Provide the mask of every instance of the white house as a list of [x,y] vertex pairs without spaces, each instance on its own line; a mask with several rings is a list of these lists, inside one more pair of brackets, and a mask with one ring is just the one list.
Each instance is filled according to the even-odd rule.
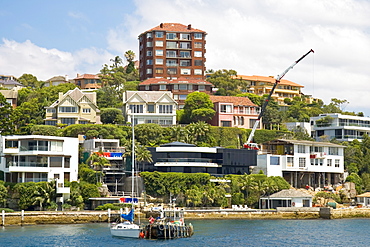
[[170,126],[176,124],[176,118],[177,102],[173,98],[172,92],[166,91],[126,91],[124,94],[124,113],[126,117],[127,122],[132,122],[132,116],[134,116],[134,124],[155,123],[164,126]]
[[15,135],[11,136],[0,136],[0,170],[4,172],[4,181],[20,183],[26,182],[57,181],[57,194],[63,194],[64,199],[70,192],[70,188],[64,186],[64,181],[77,181],[78,171],[78,148],[79,142],[77,138],[49,136],[33,135]]
[[357,204],[362,206],[363,207],[369,207],[370,205],[370,192],[367,192],[356,196],[357,202],[356,202]]
[[327,185],[340,183],[343,179],[344,169],[344,150],[345,146],[326,142],[318,142],[298,140],[289,140],[279,139],[262,144],[262,154],[257,156],[257,167],[253,167],[253,173],[257,173],[261,170],[268,176],[279,176],[283,177],[294,187],[303,187],[307,186],[318,187],[323,187]]
[[317,140],[324,138],[330,140],[334,138],[340,141],[352,141],[356,139],[360,141],[363,139],[364,134],[370,135],[370,117],[363,117],[348,115],[344,115],[337,113],[332,113],[328,114],[320,114],[319,116],[310,118],[310,122],[312,131],[311,136]]
[[260,208],[263,209],[269,209],[273,208],[275,209],[278,207],[311,207],[312,203],[312,195],[309,194],[301,191],[299,191],[292,189],[286,189],[273,194],[267,197],[261,197],[260,200]]

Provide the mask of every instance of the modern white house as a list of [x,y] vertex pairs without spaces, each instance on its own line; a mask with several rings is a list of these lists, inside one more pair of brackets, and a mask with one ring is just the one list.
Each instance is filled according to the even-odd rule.
[[259,208],[262,209],[270,209],[274,208],[275,209],[278,207],[311,207],[312,205],[312,195],[309,194],[304,192],[293,189],[286,189],[273,194],[267,197],[261,197],[260,200],[260,204]]
[[344,150],[345,146],[326,142],[319,142],[299,140],[292,140],[278,139],[262,144],[262,153],[257,156],[257,166],[253,168],[253,173],[258,173],[262,170],[266,176],[279,176],[284,177],[286,181],[296,188],[309,186],[314,187],[323,187],[327,185],[337,184],[343,180],[344,168]]
[[132,122],[134,118],[134,124],[154,123],[158,124],[162,126],[170,126],[176,124],[176,118],[177,102],[173,98],[172,92],[166,91],[126,91],[124,94],[124,108],[123,112],[126,117],[127,122]]
[[125,151],[124,147],[120,146],[120,141],[117,139],[90,139],[84,141],[83,145],[84,155],[87,159],[92,153],[96,153],[101,156],[105,157],[109,162],[111,166],[103,167],[102,170],[104,174],[103,181],[107,186],[110,192],[116,195],[120,194],[123,190],[124,183],[125,177],[125,170],[124,159],[123,155]]
[[356,139],[360,141],[363,139],[364,134],[370,135],[370,117],[364,117],[348,115],[344,115],[337,113],[332,113],[328,114],[320,114],[319,116],[310,118],[311,132],[311,136],[318,141],[324,139],[329,140],[336,139],[339,141],[352,141]]
[[21,183],[26,182],[32,182],[51,181],[56,180],[57,194],[62,194],[64,199],[68,198],[70,191],[70,187],[64,187],[64,181],[77,181],[78,171],[78,147],[79,143],[78,138],[34,135],[14,135],[12,136],[0,136],[0,170],[4,172],[4,181],[9,182]]

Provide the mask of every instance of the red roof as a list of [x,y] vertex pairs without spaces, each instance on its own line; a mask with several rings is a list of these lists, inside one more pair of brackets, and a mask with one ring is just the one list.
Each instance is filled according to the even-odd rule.
[[190,24],[189,25],[185,25],[178,23],[161,23],[161,24],[144,32],[144,33],[152,31],[158,31],[177,32],[185,32],[189,33],[198,32],[204,33],[206,32],[199,29],[192,28]]
[[219,102],[220,103],[231,103],[234,105],[246,106],[250,106],[259,107],[253,103],[248,97],[244,97],[228,96],[217,96],[211,95],[210,98],[211,99],[213,103]]
[[[244,80],[253,81],[259,81],[264,82],[275,83],[275,78],[273,77],[269,77],[253,75],[253,76],[238,75],[234,77],[237,79],[239,79],[240,78]],[[301,85],[290,81],[288,80],[282,79],[279,84],[294,86],[301,87],[305,87]]]
[[77,77],[73,79],[75,80],[78,79],[99,79],[99,76],[98,75],[88,74],[82,74],[84,75],[77,74]]
[[171,79],[161,78],[150,78],[140,83],[139,85],[143,85],[160,84],[197,84],[212,85],[213,87],[213,84],[207,81],[200,79],[187,79],[182,77],[178,77],[180,78],[169,80]]

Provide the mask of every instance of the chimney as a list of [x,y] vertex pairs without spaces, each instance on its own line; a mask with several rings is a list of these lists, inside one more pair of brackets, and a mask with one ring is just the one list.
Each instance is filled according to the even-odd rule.
[[160,23],[160,28],[163,28],[163,23]]
[[191,30],[191,24],[188,25],[188,30]]
[[66,76],[65,74],[65,81],[68,82],[68,78],[69,79],[67,74]]
[[59,101],[63,96],[63,92],[59,92]]

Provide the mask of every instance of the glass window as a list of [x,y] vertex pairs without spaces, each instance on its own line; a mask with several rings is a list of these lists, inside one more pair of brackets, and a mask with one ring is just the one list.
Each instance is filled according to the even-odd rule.
[[49,108],[48,110],[47,108],[47,113],[55,113],[55,111],[56,113],[55,108]]
[[176,52],[177,51],[166,51],[166,57],[175,57],[173,58],[177,57]]
[[191,73],[191,69],[181,69],[181,74],[184,75],[190,75]]
[[61,141],[51,141],[50,144],[50,151],[55,152],[62,152],[63,150],[63,142]]
[[91,108],[83,108],[82,111],[83,109],[83,113],[91,113]]
[[221,121],[221,127],[231,127],[231,121]]
[[172,113],[172,105],[159,105],[159,113],[170,114]]
[[202,66],[203,65],[203,61],[201,60],[194,60],[194,66]]
[[166,42],[166,48],[170,49],[174,49],[179,48],[177,46],[177,42]]
[[50,167],[62,167],[62,157],[50,157]]
[[160,90],[166,90],[166,85],[160,85]]
[[156,50],[156,56],[163,56],[163,50]]
[[191,49],[190,42],[180,42],[180,48],[183,49]]
[[75,124],[76,120],[77,119],[71,118],[62,118],[61,121],[62,124],[65,124],[70,125]]
[[152,38],[152,33],[150,32],[146,34],[147,39],[148,38]]
[[152,56],[152,51],[147,51],[147,56]]
[[231,113],[231,105],[221,105],[221,112],[226,113]]
[[190,40],[190,34],[180,33],[180,39],[185,40]]
[[179,100],[186,100],[187,96],[188,95],[179,95]]
[[[156,73],[159,74],[163,74],[164,71],[163,68],[156,68]],[[148,90],[149,90],[149,89],[148,88]]]
[[167,59],[166,62],[166,66],[177,66],[177,62],[176,64],[177,60],[171,59]]
[[194,38],[197,39],[202,39],[202,33],[194,33]]
[[152,47],[152,42],[147,42],[147,47]]
[[287,167],[293,167],[294,165],[294,158],[292,157],[287,157]]
[[146,59],[146,64],[148,65],[152,65],[153,64],[153,60],[152,59],[148,59],[147,61]]
[[339,151],[337,147],[329,147],[329,155],[338,155],[339,153]]
[[176,39],[176,33],[166,33],[166,39]]
[[202,57],[202,52],[200,51],[194,51],[194,57]]
[[180,57],[185,58],[190,58],[190,51],[180,51]]
[[163,65],[163,59],[157,59],[155,60],[157,65]]
[[18,148],[18,141],[14,140],[7,140],[5,143],[5,148]]
[[191,60],[180,60],[180,66],[191,66],[190,61]]
[[150,113],[154,113],[155,112],[154,109],[155,109],[154,106],[156,105],[152,104],[148,104],[147,107],[148,112]]
[[270,165],[280,165],[280,158],[275,156],[270,156]]
[[306,158],[299,158],[299,167],[306,167]]
[[[200,69],[194,69],[194,75],[202,75],[202,70]],[[203,87],[205,86],[203,85],[202,85]]]
[[194,44],[194,48],[202,48],[202,43],[200,42],[195,42]]
[[186,90],[189,88],[187,86],[189,85],[186,84],[179,84],[179,90]]
[[303,145],[298,145],[297,147],[298,151],[296,152],[301,153],[306,153],[305,148],[305,146]]
[[179,99],[179,95],[174,95],[174,99],[177,100]]
[[129,107],[131,111],[131,113],[143,113],[143,105],[130,105],[130,107]]
[[167,68],[167,74],[172,75],[178,74],[177,73],[177,69],[175,68]]
[[198,91],[205,91],[205,85],[198,85]]
[[77,107],[69,107],[71,106],[66,107],[60,106],[62,107],[58,107],[58,111],[61,113],[77,113],[78,111]]
[[152,74],[152,69],[147,69],[147,74]]
[[64,160],[64,168],[70,168],[70,158],[65,157]]
[[163,47],[163,41],[155,41],[155,46],[158,47]]
[[161,31],[156,31],[155,34],[156,38],[163,38],[163,32]]
[[339,159],[335,159],[335,167],[340,167],[340,160]]

